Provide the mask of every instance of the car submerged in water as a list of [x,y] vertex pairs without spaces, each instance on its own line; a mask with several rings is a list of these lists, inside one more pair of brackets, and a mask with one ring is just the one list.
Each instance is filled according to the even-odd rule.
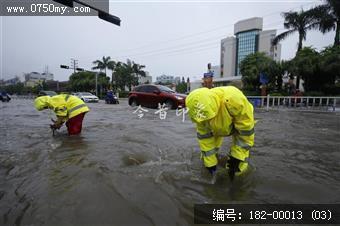
[[140,105],[146,107],[157,108],[159,104],[164,105],[169,109],[175,109],[179,107],[185,108],[185,101],[186,95],[177,93],[171,89],[165,86],[159,85],[141,85],[136,87],[129,93],[128,98],[128,102],[130,106],[136,106]]
[[72,94],[76,96],[85,102],[93,102],[97,103],[99,100],[99,98],[91,93],[87,92],[79,92]]

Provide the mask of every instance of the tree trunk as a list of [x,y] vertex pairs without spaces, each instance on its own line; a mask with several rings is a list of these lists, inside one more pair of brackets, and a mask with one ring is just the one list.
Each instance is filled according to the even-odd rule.
[[302,48],[302,43],[303,39],[302,35],[299,35],[299,40],[297,52],[299,52]]
[[336,25],[336,33],[335,37],[334,46],[339,46],[340,44],[340,21],[338,21]]
[[[302,49],[302,45],[303,37],[302,35],[299,35],[299,40],[297,53]],[[296,78],[296,89],[299,89],[300,81],[300,75],[298,74]]]
[[299,91],[300,81],[300,75],[297,75],[296,82],[296,89],[298,89]]

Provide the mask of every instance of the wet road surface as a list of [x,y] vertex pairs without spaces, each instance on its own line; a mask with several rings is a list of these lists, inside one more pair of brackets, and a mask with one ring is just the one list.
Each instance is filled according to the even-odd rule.
[[[1,144],[0,159],[0,225],[193,225],[193,204],[198,203],[340,203],[340,113],[316,113],[285,111],[257,111],[254,116],[258,121],[256,128],[256,141],[250,157],[251,169],[247,175],[230,182],[224,169],[219,167],[216,183],[212,185],[210,177],[200,162],[195,127],[187,117],[182,123],[182,116],[176,116],[176,110],[168,111],[165,120],[161,120],[154,109],[147,109],[142,118],[123,100],[120,105],[88,104],[92,111],[85,116],[82,135],[69,138],[65,126],[53,136],[49,128],[51,114],[47,111],[38,113],[34,108],[32,100],[13,100],[9,103],[0,103],[1,122],[0,127]],[[230,138],[225,138],[222,153],[226,155],[230,142]]]

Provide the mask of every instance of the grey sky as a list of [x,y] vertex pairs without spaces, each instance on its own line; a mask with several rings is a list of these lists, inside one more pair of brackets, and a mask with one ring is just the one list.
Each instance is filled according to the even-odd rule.
[[[136,1],[122,2],[110,1],[110,13],[121,18],[122,22],[120,27],[111,24],[96,17],[1,17],[1,78],[10,78],[27,72],[36,71],[42,72],[45,65],[49,65],[49,71],[53,73],[56,80],[67,80],[72,71],[58,68],[60,64],[70,64],[70,58],[78,59],[79,67],[90,69],[94,60],[110,55],[113,60],[124,61],[128,58],[140,64],[146,65],[146,69],[154,77],[164,74],[194,78],[200,78],[206,70],[206,65],[210,62],[214,65],[220,64],[220,40],[233,34],[233,24],[240,20],[252,17],[263,17],[264,29],[278,29],[278,34],[283,31],[283,18],[279,13],[291,9],[298,12],[301,8],[308,9],[322,1],[199,1],[193,2],[169,1],[165,2],[159,1],[140,2]],[[303,44],[320,49],[333,43],[334,37],[334,31],[323,35],[318,30],[307,33],[307,41]],[[298,38],[294,35],[282,42],[282,59],[292,58],[295,54]]]

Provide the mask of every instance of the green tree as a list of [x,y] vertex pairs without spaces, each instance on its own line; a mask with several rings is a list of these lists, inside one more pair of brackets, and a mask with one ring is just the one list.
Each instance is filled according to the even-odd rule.
[[331,47],[328,47],[320,53],[321,57],[320,63],[320,67],[322,71],[322,74],[324,74],[326,78],[326,83],[323,87],[323,92],[327,94],[333,95],[337,95],[340,94],[340,84],[336,85],[335,82],[340,80],[340,47],[339,45]]
[[294,65],[294,70],[298,70],[296,72],[301,76],[304,81],[304,87],[305,91],[309,92],[310,91],[320,91],[323,83],[324,83],[322,76],[320,74],[320,64],[319,66],[320,57],[319,53],[316,50],[309,47],[304,47],[304,48],[300,50],[292,61]]
[[114,86],[115,82],[115,77],[114,75],[116,74],[114,74],[116,66],[117,66],[117,62],[113,61],[109,61],[108,63],[108,67],[106,67],[112,71],[111,77],[111,81],[112,87]]
[[187,91],[187,82],[186,84],[185,80],[183,76],[182,79],[176,86],[176,92],[181,93],[186,93]]
[[138,77],[140,76],[145,77],[146,75],[145,71],[142,69],[146,67],[143,65],[138,64],[130,60],[128,58],[126,63],[119,62],[116,64],[114,76],[116,81],[116,86],[121,90],[125,90],[126,86],[130,91],[132,86],[134,86],[138,85]]
[[[284,28],[288,30],[280,34],[273,39],[272,43],[275,45],[282,40],[286,39],[288,36],[296,32],[298,32],[298,36],[299,38],[297,52],[299,52],[302,48],[302,43],[306,38],[307,31],[312,29],[316,27],[317,21],[311,11],[306,11],[302,10],[299,12],[285,12],[282,14],[284,18]],[[300,78],[298,74],[297,78],[296,87],[299,87],[300,82]]]
[[303,78],[304,82],[304,88],[306,92],[321,92],[331,94],[339,94],[340,90],[335,84],[336,80],[340,78],[340,46],[335,46],[331,47],[328,47],[319,53],[314,49],[310,47],[305,47],[297,53],[294,59],[286,63],[286,67],[287,71],[291,74],[298,74]]
[[322,58],[321,63],[321,67],[324,72],[330,75],[329,80],[330,84],[334,84],[335,80],[340,80],[340,46],[335,46],[333,47],[328,47],[326,48],[320,53]]
[[[105,74],[106,77],[107,75],[107,69],[109,69],[114,70],[116,63],[113,61],[111,61],[111,57],[109,56],[107,57],[103,56],[102,61],[100,60],[93,61],[93,64],[97,66],[92,67],[92,69],[99,69],[100,71],[104,70]],[[112,77],[111,81],[113,84],[114,79],[112,73]]]
[[25,89],[24,84],[20,82],[19,83],[11,85],[5,86],[2,87],[3,91],[4,90],[11,95],[15,94],[19,95],[26,94],[27,89]]
[[[69,81],[69,85],[70,89],[77,92],[82,91],[94,91],[95,93],[95,85],[96,73],[92,72],[76,72],[78,73],[73,73],[70,77]],[[103,73],[99,73],[98,76],[97,81],[97,85],[103,89],[107,89],[109,86],[109,82],[110,78],[108,77]]]
[[260,73],[264,73],[268,78],[269,82],[268,83],[268,87],[274,89],[281,89],[282,83],[282,77],[283,71],[278,63],[273,60],[261,52],[248,55],[241,63],[240,66],[240,71],[242,75],[242,80],[245,90],[252,91],[258,91],[260,84]]
[[116,85],[115,83],[115,88],[121,90],[125,90],[127,76],[126,75],[130,72],[128,72],[126,67],[125,67],[124,63],[120,62],[118,62],[116,66],[116,68],[114,74]]
[[325,4],[316,7],[310,10],[311,14],[316,21],[317,21],[316,26],[320,31],[324,34],[330,31],[335,30],[334,46],[335,45],[336,46],[340,45],[340,1],[338,0],[324,0]]

